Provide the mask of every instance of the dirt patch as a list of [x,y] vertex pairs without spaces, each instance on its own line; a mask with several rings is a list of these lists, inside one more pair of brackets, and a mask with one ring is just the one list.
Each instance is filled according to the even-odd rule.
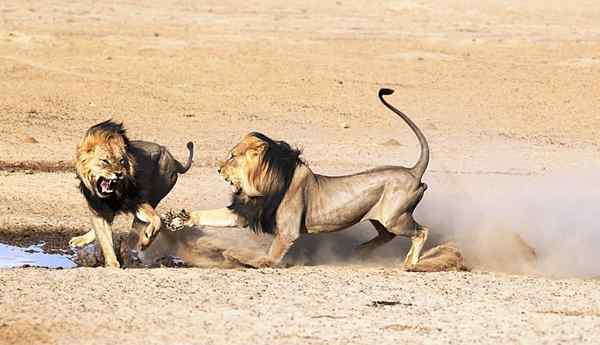
[[0,339],[3,344],[19,345],[40,344],[56,344],[56,342],[50,337],[55,325],[47,325],[29,321],[21,320],[16,321],[9,321],[0,323]]
[[[35,173],[43,173],[64,172],[75,173],[75,169],[73,163],[66,161],[58,160],[60,161],[35,161],[30,160],[26,161],[0,161],[0,171],[4,171],[12,173],[14,172]],[[194,161],[194,167],[217,167],[219,163],[218,158],[205,158],[200,161]]]
[[385,330],[396,331],[403,331],[422,332],[430,332],[434,330],[430,327],[426,326],[414,325],[394,324],[391,324],[386,326],[385,326],[381,329]]
[[35,172],[33,173],[42,172],[73,172],[75,171],[74,167],[72,163],[67,161],[33,161],[29,160],[27,161],[13,161],[15,162],[0,161],[0,171],[17,172]]
[[600,317],[600,310],[546,310],[544,311],[540,311],[537,313],[544,314],[552,314],[564,316],[570,316],[583,317],[585,316]]
[[20,247],[28,247],[32,245],[38,244],[43,242],[42,248],[44,252],[49,254],[70,252],[69,243],[70,238],[84,233],[84,230],[75,228],[49,225],[16,225],[9,228],[0,228],[0,243],[3,243]]

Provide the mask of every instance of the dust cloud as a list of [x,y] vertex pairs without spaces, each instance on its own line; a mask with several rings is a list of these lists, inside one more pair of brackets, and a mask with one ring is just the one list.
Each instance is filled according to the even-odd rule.
[[[595,248],[600,241],[597,216],[600,212],[600,189],[595,187],[598,177],[591,174],[574,176],[565,174],[542,176],[528,176],[492,174],[451,175],[425,177],[430,187],[415,213],[415,220],[430,228],[430,236],[423,253],[434,247],[452,241],[462,254],[467,269],[521,274],[563,277],[587,277],[600,276],[600,252]],[[409,239],[399,237],[379,248],[367,258],[357,256],[353,248],[373,237],[375,233],[370,224],[364,223],[336,233],[301,236],[286,257],[285,263],[289,265],[336,265],[355,264],[393,266],[400,265],[410,245]],[[251,248],[259,254],[267,251],[270,241],[269,236],[257,236],[247,229],[206,229],[185,234],[166,234],[157,246],[200,266],[223,266],[221,253],[230,248]]]
[[[600,231],[597,217],[600,213],[600,188],[596,187],[599,175],[581,173],[576,176],[567,174],[556,174],[545,176],[533,175],[529,176],[492,174],[455,175],[433,178],[427,182],[430,187],[415,213],[417,221],[430,228],[430,236],[425,250],[452,241],[460,250],[464,257],[467,268],[476,270],[561,277],[591,277],[600,276],[600,251],[596,249],[600,241]],[[359,259],[353,256],[353,248],[374,236],[375,232],[369,224],[359,224],[351,229],[339,233],[303,237],[289,255],[291,259],[304,264],[324,264],[357,263]],[[409,248],[410,240],[398,237],[389,243],[377,249],[367,263],[398,265]]]
[[600,212],[600,190],[597,185],[599,175],[580,173],[574,174],[556,174],[541,176],[460,176],[432,191],[417,214],[417,218],[426,222],[439,237],[438,242],[455,238],[464,252],[467,265],[470,261],[478,268],[515,273],[536,273],[552,276],[566,276],[587,277],[600,275],[598,243],[600,243],[600,231],[597,216]]

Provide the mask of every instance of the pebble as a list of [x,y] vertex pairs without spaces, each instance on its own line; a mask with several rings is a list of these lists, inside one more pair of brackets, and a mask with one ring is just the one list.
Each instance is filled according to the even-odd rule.
[[398,141],[395,139],[389,139],[381,144],[381,145],[386,146],[402,146],[402,144]]
[[23,143],[29,143],[34,144],[39,143],[39,141],[33,137],[27,137],[23,139]]

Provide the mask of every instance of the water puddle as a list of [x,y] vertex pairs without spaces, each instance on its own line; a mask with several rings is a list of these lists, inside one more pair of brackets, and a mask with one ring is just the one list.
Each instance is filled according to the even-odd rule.
[[72,268],[77,266],[73,260],[71,255],[55,251],[52,253],[46,253],[43,248],[45,242],[41,242],[24,248],[16,246],[0,243],[0,268],[29,267],[62,268]]
[[[82,267],[94,267],[103,266],[103,257],[96,249],[95,245],[91,244],[83,248],[77,249],[70,248],[68,242],[72,235],[80,233],[72,230],[52,232],[48,231],[42,232],[30,231],[26,228],[21,231],[4,232],[0,231],[0,268],[38,267],[56,269]],[[184,267],[190,267],[181,258],[174,256],[149,257],[145,258],[143,254],[128,250],[123,244],[124,236],[115,236],[115,252],[122,268]]]

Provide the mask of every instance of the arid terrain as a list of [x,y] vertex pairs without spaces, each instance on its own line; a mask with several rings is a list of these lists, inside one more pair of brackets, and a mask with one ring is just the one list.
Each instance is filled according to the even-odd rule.
[[[341,233],[302,238],[290,252],[287,268],[254,270],[195,267],[126,269],[80,268],[59,270],[33,267],[0,269],[0,344],[520,344],[597,343],[600,335],[600,257],[598,253],[600,198],[600,6],[597,1],[388,1],[176,1],[39,1],[3,0],[0,9],[0,242],[27,247],[38,243],[49,252],[65,250],[70,237],[90,229],[88,213],[72,169],[75,147],[88,127],[109,118],[125,122],[130,138],[150,140],[166,145],[180,161],[186,158],[185,142],[196,143],[195,164],[160,205],[158,210],[224,207],[229,199],[229,188],[216,174],[215,165],[247,131],[257,130],[300,147],[313,170],[325,174],[345,174],[380,165],[411,165],[418,157],[418,142],[405,124],[382,106],[376,96],[380,86],[396,89],[389,101],[408,114],[422,128],[432,148],[431,164],[423,180],[430,186],[415,215],[432,230],[429,246],[452,240],[459,244],[471,272],[412,273],[400,268],[409,241],[399,238],[383,247],[377,256],[363,262],[352,256],[352,248],[376,233],[366,224]],[[147,254],[174,254],[194,266],[210,266],[190,233],[161,234]],[[208,230],[220,236],[222,245],[262,245],[269,240],[242,229]],[[131,218],[121,216],[115,224],[115,232],[127,232]]]

